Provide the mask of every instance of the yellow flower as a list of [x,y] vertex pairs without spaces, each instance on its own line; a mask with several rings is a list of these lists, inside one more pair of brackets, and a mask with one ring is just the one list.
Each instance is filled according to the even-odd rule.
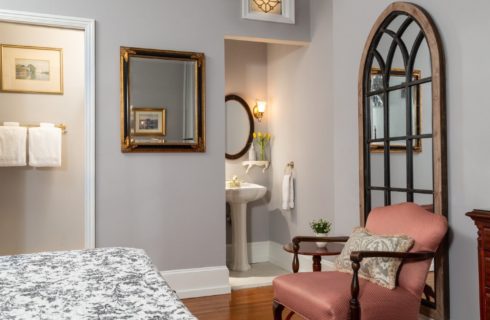
[[255,140],[257,136],[256,132],[253,132],[253,137]]
[[258,132],[258,137],[261,138],[262,137],[262,133],[260,132]]

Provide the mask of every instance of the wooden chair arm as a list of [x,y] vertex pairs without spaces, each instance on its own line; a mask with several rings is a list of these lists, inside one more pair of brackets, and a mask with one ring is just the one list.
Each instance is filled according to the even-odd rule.
[[401,252],[379,251],[358,251],[354,252],[351,252],[350,258],[354,263],[354,261],[361,262],[365,258],[375,257],[398,258],[404,261],[408,260],[411,261],[421,261],[431,259],[435,257],[435,252],[426,251],[414,252]]
[[360,264],[363,258],[377,257],[398,258],[405,262],[406,260],[413,261],[421,261],[434,258],[435,252],[426,251],[416,252],[400,252],[378,251],[356,251],[351,253],[350,258],[352,262],[353,275],[351,285],[351,292],[352,296],[350,302],[351,320],[360,320],[360,306],[358,298],[359,292],[359,281],[358,272],[360,268]]

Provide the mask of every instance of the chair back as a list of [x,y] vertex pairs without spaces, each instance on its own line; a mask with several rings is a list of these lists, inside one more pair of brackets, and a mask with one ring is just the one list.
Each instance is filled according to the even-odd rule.
[[[371,211],[366,222],[366,229],[373,233],[381,235],[399,235],[404,234],[414,239],[414,245],[410,251],[412,252],[421,251],[436,251],[445,235],[448,227],[447,220],[444,216],[430,212],[418,205],[413,203],[404,203],[385,207],[376,208]],[[421,297],[431,262],[430,260],[426,260],[415,262],[406,262],[402,264],[399,274],[398,282],[399,286],[405,289],[413,294],[417,297]]]

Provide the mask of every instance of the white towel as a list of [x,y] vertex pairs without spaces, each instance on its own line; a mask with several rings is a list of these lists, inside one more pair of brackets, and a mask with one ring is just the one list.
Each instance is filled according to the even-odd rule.
[[26,166],[26,143],[27,129],[24,127],[19,127],[19,123],[15,122],[5,122],[4,126],[0,126],[0,166]]
[[35,167],[61,167],[61,154],[62,132],[60,128],[54,127],[54,124],[46,123],[41,123],[39,127],[29,128],[29,165]]
[[294,208],[294,179],[291,173],[289,173],[284,175],[283,179],[282,188],[282,210],[286,210]]

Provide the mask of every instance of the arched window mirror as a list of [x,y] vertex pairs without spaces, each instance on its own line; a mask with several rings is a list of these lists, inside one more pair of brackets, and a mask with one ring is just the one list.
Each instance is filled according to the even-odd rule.
[[[423,9],[413,4],[396,2],[390,5],[380,16],[373,27],[366,43],[361,62],[359,81],[360,184],[361,223],[364,223],[372,208],[404,202],[413,202],[425,206],[429,211],[447,216],[447,182],[445,132],[445,92],[444,57],[439,35],[431,18]],[[449,314],[448,301],[448,275],[447,244],[445,240],[437,252],[421,301],[423,313],[435,319],[447,319]]]

